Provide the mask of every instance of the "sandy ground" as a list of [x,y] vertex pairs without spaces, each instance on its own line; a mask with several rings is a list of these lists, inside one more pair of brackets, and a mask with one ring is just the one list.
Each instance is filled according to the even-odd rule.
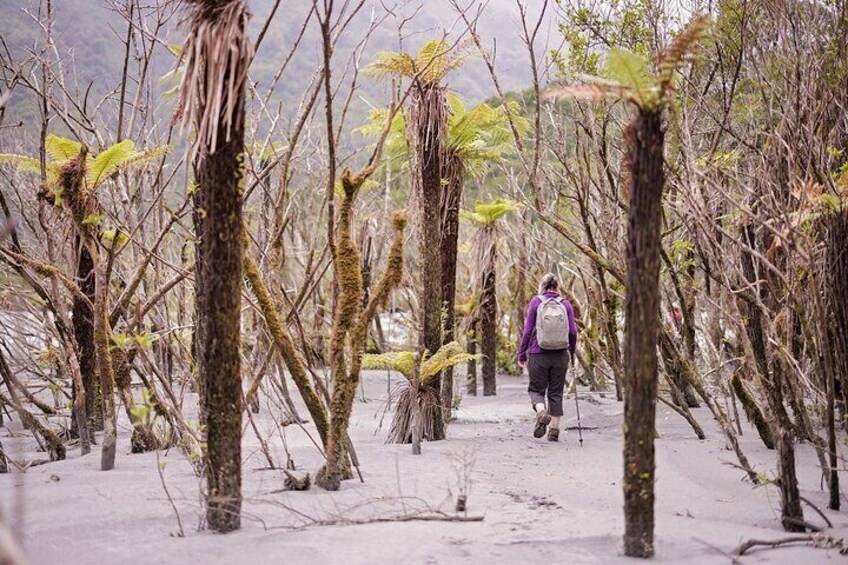
[[[338,564],[404,563],[419,564],[477,563],[492,565],[517,563],[614,563],[635,562],[622,556],[622,405],[607,397],[580,400],[585,442],[581,448],[572,429],[558,445],[532,438],[532,415],[525,392],[526,378],[502,377],[496,397],[464,397],[446,442],[424,443],[422,456],[412,456],[410,447],[383,444],[390,419],[386,409],[386,374],[374,372],[366,375],[366,402],[357,400],[351,433],[361,460],[365,482],[347,481],[340,492],[282,492],[282,473],[267,468],[254,433],[248,429],[244,441],[244,518],[242,531],[224,536],[198,531],[200,508],[197,480],[179,452],[161,453],[165,480],[179,512],[186,537],[177,537],[178,524],[159,480],[156,454],[129,455],[127,426],[121,430],[117,469],[100,473],[98,451],[82,459],[74,448],[67,461],[33,467],[26,474],[0,475],[0,506],[20,533],[31,564],[237,563]],[[777,493],[771,488],[753,488],[740,471],[725,463],[735,461],[706,408],[694,411],[709,437],[699,442],[683,420],[660,405],[658,416],[657,464],[656,549],[658,563],[730,563],[729,550],[748,538],[771,539],[784,536],[779,526]],[[317,525],[313,522],[374,519],[437,509],[451,513],[458,492],[468,491],[468,516],[484,516],[482,522],[386,522],[357,525]],[[752,552],[740,562],[808,564],[847,561],[835,551],[802,546]],[[823,508],[826,501],[812,447],[798,445],[798,469],[803,495]],[[291,425],[284,434],[297,467],[314,473],[321,457],[303,431]],[[741,446],[759,472],[774,474],[774,454],[764,449],[752,429],[746,427]],[[7,451],[31,458],[26,440],[12,438],[14,429],[0,429]],[[848,515],[828,512],[838,536],[848,536]],[[277,464],[285,460],[282,442],[277,436],[269,442]],[[264,408],[256,421],[263,434],[274,427]],[[565,427],[576,426],[573,398],[566,405]],[[807,508],[806,519],[819,524],[822,520]]]

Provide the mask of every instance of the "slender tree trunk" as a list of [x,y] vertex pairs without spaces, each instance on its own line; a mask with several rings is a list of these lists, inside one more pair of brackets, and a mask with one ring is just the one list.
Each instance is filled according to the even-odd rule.
[[[845,301],[848,294],[848,248],[845,243],[848,239],[848,208],[833,213],[829,218],[827,225],[828,238],[826,248],[825,266],[826,272],[826,303],[831,314],[830,324],[822,330],[829,336],[831,365],[826,381],[827,389],[826,422],[830,470],[829,477],[830,498],[828,507],[833,510],[840,510],[840,501],[835,422],[836,415],[837,389],[841,387],[843,406],[843,413],[848,407],[848,354],[848,306]],[[848,430],[848,418],[844,423]],[[841,373],[841,383],[838,377]]]
[[632,179],[628,233],[625,314],[626,312],[624,403],[624,501],[625,524],[624,547],[626,556],[647,558],[654,554],[654,483],[655,471],[654,448],[658,361],[657,354],[660,302],[659,272],[661,236],[661,213],[664,182],[663,160],[664,136],[661,112],[640,110],[628,132],[631,150],[630,165]]
[[[441,211],[441,229],[440,252],[442,265],[441,282],[441,291],[443,318],[442,344],[446,344],[455,340],[455,317],[457,254],[459,223],[459,211],[463,186],[464,167],[460,158],[455,155],[450,155],[448,167],[448,182],[442,194]],[[453,366],[443,370],[441,386],[441,404],[445,411],[443,416],[446,423],[450,418],[453,401]]]
[[496,396],[496,364],[497,342],[497,309],[496,286],[496,267],[497,245],[492,235],[492,243],[487,263],[487,268],[483,275],[483,281],[481,289],[480,312],[482,366],[483,396]]
[[[108,283],[97,284],[94,317],[94,340],[96,347],[97,370],[100,376],[103,411],[104,428],[101,452],[101,470],[111,470],[115,466],[117,435],[117,419],[114,387],[115,383],[112,361],[111,346],[111,330],[108,318],[109,311],[108,302]],[[94,240],[88,240],[89,249],[94,263],[104,265],[97,275],[100,281],[109,281],[110,260],[99,258],[99,253]]]
[[[828,236],[826,256],[828,296],[828,304],[833,316],[834,354],[837,375],[841,375],[841,379],[836,379],[834,386],[834,395],[838,389],[841,393],[841,398],[835,399],[841,402],[843,416],[848,410],[848,330],[848,299],[848,247],[845,242],[848,241],[848,209],[843,209],[834,213],[829,219],[827,228]],[[843,418],[844,429],[848,432],[848,418]]]
[[740,375],[737,371],[731,378],[731,384],[733,392],[739,400],[748,419],[756,428],[761,439],[767,448],[773,450],[775,446],[773,433],[767,421],[762,412],[748,392],[743,383]]
[[[416,130],[415,134],[418,165],[421,177],[418,186],[419,219],[417,223],[420,268],[419,301],[423,327],[418,341],[431,356],[442,344],[442,322],[441,318],[442,300],[441,286],[442,282],[441,241],[441,201],[444,160],[448,110],[444,90],[439,84],[426,83],[413,90],[414,119],[410,121]],[[435,440],[444,439],[445,435],[441,406],[437,406]],[[441,378],[437,378],[431,384],[438,392],[441,387]]]
[[[0,474],[5,474],[9,472],[8,464],[5,452],[1,440],[0,443]],[[0,410],[2,410],[2,404],[0,404]]]
[[[466,338],[466,352],[472,355],[477,355],[478,331],[478,323],[476,313],[472,312],[470,315],[472,316]],[[467,363],[466,380],[466,390],[468,395],[473,396],[477,396],[477,362],[476,357],[472,357]]]
[[[746,330],[761,377],[765,395],[771,414],[775,421],[775,445],[777,453],[777,467],[781,497],[783,528],[788,531],[804,531],[802,510],[795,468],[794,436],[792,430],[792,424],[784,404],[780,369],[776,366],[772,368],[769,364],[760,308],[759,304],[743,304]],[[741,255],[742,271],[748,285],[757,290],[758,298],[762,300],[762,282],[758,277],[752,253],[744,248]],[[754,250],[757,246],[753,230],[749,225],[743,228],[743,241]]]

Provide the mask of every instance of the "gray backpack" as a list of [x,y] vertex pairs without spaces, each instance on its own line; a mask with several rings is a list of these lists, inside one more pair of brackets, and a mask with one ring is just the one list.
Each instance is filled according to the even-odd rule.
[[561,350],[567,348],[569,344],[569,326],[567,310],[560,297],[547,298],[543,296],[538,296],[541,301],[537,309],[536,320],[536,336],[539,347],[544,350]]

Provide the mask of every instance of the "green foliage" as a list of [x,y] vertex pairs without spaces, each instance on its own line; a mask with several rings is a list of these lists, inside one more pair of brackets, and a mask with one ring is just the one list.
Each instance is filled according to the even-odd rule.
[[99,225],[103,222],[105,218],[105,214],[90,214],[82,221],[82,225]]
[[14,166],[21,171],[26,172],[31,172],[36,173],[40,172],[41,167],[38,159],[20,155],[12,154],[0,154],[0,165],[5,164],[9,164]]
[[[490,163],[500,160],[514,149],[513,137],[507,113],[512,113],[514,123],[519,133],[523,134],[530,130],[530,121],[520,115],[520,109],[517,101],[508,101],[506,106],[494,107],[486,103],[481,103],[468,110],[460,99],[453,95],[448,95],[448,102],[451,112],[448,121],[448,150],[461,160],[466,172],[476,178],[482,178],[488,171]],[[384,146],[387,153],[393,160],[407,161],[407,144],[405,132],[405,115],[399,111],[394,117]],[[360,134],[371,137],[377,137],[383,133],[388,115],[387,109],[374,109],[370,114],[368,122],[356,130]]]
[[581,3],[557,0],[564,17],[559,27],[566,45],[565,54],[558,52],[551,58],[557,68],[560,78],[566,79],[576,73],[600,74],[602,67],[602,52],[599,48],[604,45],[615,45],[648,57],[653,50],[652,46],[653,32],[649,25],[649,3],[644,0],[613,0],[589,7]]
[[[89,190],[94,190],[112,175],[122,170],[135,166],[142,165],[161,157],[170,151],[170,146],[166,145],[143,151],[137,151],[132,140],[125,140],[108,148],[96,155],[88,155],[86,165],[86,184]],[[56,205],[61,205],[61,188],[58,184],[61,167],[71,159],[77,157],[80,153],[83,144],[73,140],[51,134],[45,137],[45,150],[50,159],[45,165],[47,176],[47,184],[57,199]],[[40,161],[31,157],[12,154],[0,154],[0,164],[9,164],[24,172],[41,172]]]
[[133,417],[134,417],[141,423],[145,425],[150,425],[155,416],[155,412],[150,393],[146,390],[142,390],[142,401],[133,406],[130,411]]
[[605,58],[603,77],[579,75],[580,83],[549,90],[544,96],[549,97],[564,97],[579,98],[599,101],[608,98],[627,100],[642,109],[648,111],[656,110],[668,103],[674,88],[674,78],[708,33],[711,25],[711,19],[708,15],[692,18],[689,24],[680,31],[665,50],[660,53],[657,73],[651,71],[649,59],[645,54],[622,48],[611,48]]
[[518,133],[523,134],[530,130],[530,121],[521,115],[518,103],[514,101],[507,101],[506,106],[493,107],[485,103],[479,104],[468,110],[457,96],[449,96],[448,100],[451,110],[449,120],[448,149],[462,160],[467,172],[478,179],[486,174],[489,164],[501,159],[515,147],[508,116],[511,114]]
[[461,211],[461,217],[468,220],[475,222],[483,226],[490,226],[494,225],[496,221],[508,213],[519,210],[520,206],[515,202],[506,199],[498,198],[488,203],[476,203],[474,212]]
[[511,375],[521,375],[521,369],[517,363],[517,344],[516,340],[512,339],[504,332],[502,328],[499,328],[497,334],[496,366],[500,372]]
[[[429,357],[425,355],[421,364],[419,377],[422,386],[427,384],[438,374],[445,369],[478,358],[479,356],[465,353],[459,343],[454,341],[444,345],[433,355]],[[375,355],[364,355],[362,361],[362,369],[379,370],[393,370],[399,372],[411,382],[413,375],[417,353],[410,351],[402,351]]]
[[613,48],[607,53],[604,70],[605,77],[614,83],[620,84],[631,91],[635,102],[641,106],[655,106],[659,96],[659,88],[652,76],[647,58],[625,49]]
[[60,162],[64,162],[78,155],[82,147],[80,143],[76,141],[51,134],[45,137],[45,149],[47,154],[53,161]]
[[453,47],[444,41],[438,40],[431,40],[424,45],[414,57],[406,53],[402,53],[386,51],[378,53],[375,61],[366,68],[365,72],[379,78],[383,78],[390,75],[397,75],[426,84],[437,83],[451,72],[463,66],[471,55],[471,41],[464,41]]
[[158,338],[157,336],[147,331],[133,336],[133,340],[137,345],[143,349],[149,349],[152,345]]
[[128,240],[128,236],[123,231],[116,229],[111,229],[106,231],[102,234],[103,240],[109,244],[110,248],[115,249],[122,247]]

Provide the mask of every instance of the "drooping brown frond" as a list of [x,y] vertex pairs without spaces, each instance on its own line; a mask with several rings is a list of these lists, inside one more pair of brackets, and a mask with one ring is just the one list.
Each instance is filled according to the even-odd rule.
[[631,90],[622,85],[601,84],[591,83],[583,83],[551,88],[545,91],[542,95],[543,99],[567,98],[580,99],[592,101],[602,101],[607,99],[620,100],[629,100],[633,97]]
[[658,79],[661,93],[665,93],[671,85],[675,74],[698,47],[702,41],[709,33],[712,21],[711,16],[700,16],[692,19],[683,30],[679,32],[667,47],[660,55]]
[[175,66],[184,68],[175,118],[180,119],[184,128],[191,122],[196,130],[196,142],[201,151],[211,154],[215,152],[218,144],[218,136],[222,125],[228,141],[233,128],[241,126],[242,114],[236,110],[239,106],[238,102],[243,97],[249,63],[253,55],[253,48],[246,31],[249,12],[241,0],[191,0],[195,7],[189,22],[189,34]]

